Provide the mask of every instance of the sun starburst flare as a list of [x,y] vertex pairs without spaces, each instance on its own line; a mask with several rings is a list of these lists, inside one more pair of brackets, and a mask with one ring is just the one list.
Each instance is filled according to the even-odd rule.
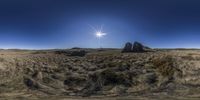
[[107,33],[103,32],[102,33],[103,27],[103,25],[101,25],[101,27],[99,29],[92,26],[93,25],[88,25],[95,31],[95,36],[99,38],[100,38],[107,35]]
[[100,31],[98,32],[96,32],[96,37],[100,38],[106,35],[107,34]]
[[95,35],[98,39],[100,47],[101,48],[100,38],[101,38],[107,35],[107,33],[103,32],[102,33],[103,27],[103,25],[101,25],[100,29],[96,29],[96,28],[90,25],[89,26],[95,31]]

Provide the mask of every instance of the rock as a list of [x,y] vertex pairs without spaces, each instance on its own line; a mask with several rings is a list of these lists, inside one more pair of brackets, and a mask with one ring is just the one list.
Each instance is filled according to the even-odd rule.
[[129,42],[128,41],[125,45],[125,46],[122,51],[123,52],[131,52],[132,50],[132,44]]
[[25,78],[24,81],[25,85],[31,89],[38,89],[39,87],[38,83],[34,80],[30,78]]
[[144,50],[145,48],[146,50],[149,49],[150,51],[151,48],[147,46],[144,46]]
[[130,42],[127,42],[125,45],[125,46],[122,51],[122,53],[131,52],[140,52],[151,51],[151,48],[148,47],[143,45],[144,44],[142,44],[138,42],[134,42],[133,46]]
[[134,42],[132,49],[132,52],[144,52],[145,50],[144,51],[145,45],[144,47],[141,43],[137,42]]

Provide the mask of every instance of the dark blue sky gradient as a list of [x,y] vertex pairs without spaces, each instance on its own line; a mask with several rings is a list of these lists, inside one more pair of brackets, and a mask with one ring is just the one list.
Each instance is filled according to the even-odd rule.
[[84,47],[94,48],[99,47],[97,38],[95,37],[94,32],[88,24],[89,24],[95,27],[99,27],[103,24],[103,32],[107,32],[107,35],[101,39],[101,43],[102,47],[110,47],[119,48],[123,47],[124,43],[128,41],[132,42],[135,41],[139,41],[151,47],[158,48],[200,48],[200,0],[0,0],[0,48],[14,48],[37,49]]

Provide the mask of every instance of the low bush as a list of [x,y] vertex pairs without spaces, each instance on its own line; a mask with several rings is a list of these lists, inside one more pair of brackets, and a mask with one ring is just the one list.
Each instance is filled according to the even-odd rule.
[[172,56],[165,56],[163,57],[154,59],[152,60],[155,70],[156,68],[158,72],[163,76],[168,76],[169,77],[173,75],[175,71],[175,61]]

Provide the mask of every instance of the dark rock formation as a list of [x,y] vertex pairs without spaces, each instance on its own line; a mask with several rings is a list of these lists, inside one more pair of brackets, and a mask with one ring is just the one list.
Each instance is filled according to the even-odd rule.
[[132,50],[132,43],[128,42],[125,44],[125,46],[122,51],[123,52],[131,52]]
[[125,45],[125,46],[122,51],[123,53],[128,52],[143,52],[151,50],[151,48],[148,48],[150,47],[145,46],[142,44],[138,42],[134,42],[133,46],[130,42],[127,42]]
[[144,52],[145,50],[144,51],[144,47],[141,43],[137,42],[134,42],[132,49],[132,52]]

